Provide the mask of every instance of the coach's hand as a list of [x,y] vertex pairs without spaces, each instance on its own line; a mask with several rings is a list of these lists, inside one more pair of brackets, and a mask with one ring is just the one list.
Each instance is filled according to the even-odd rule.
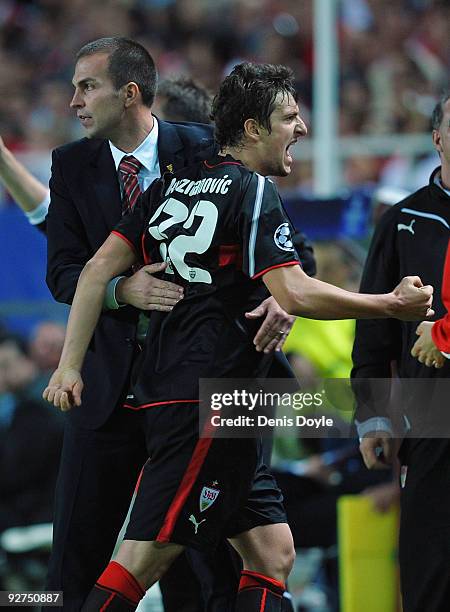
[[131,305],[141,310],[148,310],[171,311],[173,308],[183,296],[183,288],[173,283],[155,278],[153,274],[164,271],[167,266],[167,263],[157,263],[155,264],[145,265],[136,272],[131,277],[121,279],[116,286],[116,298],[119,303]]
[[388,432],[379,431],[367,434],[361,441],[359,448],[365,464],[368,469],[387,469],[393,461],[396,449],[396,440],[394,440]]
[[43,398],[56,407],[64,411],[68,411],[74,406],[81,406],[81,395],[84,385],[79,371],[71,368],[58,368],[52,376],[46,388],[43,393]]
[[264,316],[265,318],[253,341],[258,352],[264,351],[264,353],[268,353],[281,350],[290,331],[294,323],[295,318],[284,311],[272,296],[265,300],[256,308],[252,311],[246,313],[246,318],[251,319],[259,318]]

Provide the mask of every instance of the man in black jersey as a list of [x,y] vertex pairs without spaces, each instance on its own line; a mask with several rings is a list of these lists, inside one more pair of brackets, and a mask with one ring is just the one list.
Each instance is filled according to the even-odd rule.
[[[401,512],[399,546],[399,559],[404,612],[446,612],[450,607],[450,442],[443,427],[439,437],[425,437],[422,419],[430,415],[434,424],[441,425],[439,408],[448,409],[448,398],[440,396],[433,406],[433,394],[443,386],[437,379],[449,379],[450,363],[437,353],[427,365],[443,366],[428,368],[413,357],[421,354],[422,337],[418,339],[416,323],[391,320],[357,321],[352,376],[356,386],[364,383],[364,379],[388,379],[397,375],[402,381],[393,384],[406,390],[415,388],[415,403],[422,396],[419,414],[413,412],[410,404],[395,402],[402,423],[406,415],[404,431],[393,426],[391,416],[384,410],[388,402],[382,400],[368,409],[358,404],[357,411],[361,449],[366,465],[372,469],[382,468],[394,460],[396,448],[401,464]],[[436,320],[434,324],[437,343],[445,350],[445,336],[441,332],[445,321],[448,286],[444,281],[449,268],[450,184],[450,92],[446,92],[435,108],[431,118],[433,143],[442,163],[433,171],[428,184],[389,209],[380,219],[374,234],[361,281],[361,291],[389,291],[401,277],[413,271],[436,287],[435,300]],[[432,323],[424,322],[418,328],[429,327]],[[386,397],[390,392],[390,383],[386,389]],[[383,449],[383,454],[377,454],[377,448]],[[426,362],[427,357],[423,354],[421,361]],[[404,440],[394,439],[403,434]],[[414,380],[422,380],[419,386]]]
[[[307,130],[299,114],[291,71],[281,66],[241,64],[224,80],[212,108],[220,154],[153,183],[141,199],[139,209],[125,217],[82,272],[74,301],[60,365],[44,395],[63,411],[81,403],[82,380],[79,371],[101,308],[104,291],[108,280],[136,262],[162,261],[166,264],[165,276],[184,286],[184,297],[169,314],[153,313],[145,347],[135,364],[125,409],[144,410],[150,459],[145,466],[126,534],[116,558],[102,573],[82,610],[134,610],[147,587],[157,580],[186,545],[208,551],[223,537],[228,537],[245,563],[236,604],[239,611],[281,611],[283,588],[294,558],[292,539],[276,484],[267,470],[257,470],[260,450],[259,440],[202,438],[198,431],[198,379],[204,377],[251,377],[266,357],[256,352],[245,316],[253,283],[262,281],[290,314],[326,318],[394,316],[411,320],[431,314],[432,287],[423,287],[419,277],[407,277],[389,294],[371,296],[351,293],[305,276],[291,241],[291,227],[273,183],[262,175],[288,175],[292,161],[289,149]],[[206,507],[199,503],[206,488],[210,495]]]

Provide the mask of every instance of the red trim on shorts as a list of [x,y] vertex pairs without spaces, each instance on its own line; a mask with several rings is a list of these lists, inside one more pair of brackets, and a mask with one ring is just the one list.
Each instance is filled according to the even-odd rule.
[[145,466],[145,463],[143,467],[142,467],[137,480],[134,491],[134,494],[137,494],[138,491],[140,486],[141,480],[143,475],[143,471]]
[[265,582],[269,583],[279,589],[285,590],[285,583],[282,582],[263,574],[254,571],[248,570],[242,570],[241,575],[239,586],[239,590],[243,588],[258,586],[261,588],[265,588],[267,587],[262,587],[261,582],[255,579],[259,579]]
[[186,471],[179,487],[164,519],[163,525],[156,538],[157,542],[169,543],[177,520],[184,504],[192,489],[205,460],[212,442],[213,438],[200,438],[197,443]]
[[132,406],[128,404],[123,404],[123,407],[126,408],[133,410],[139,410],[151,407],[163,405],[167,405],[177,403],[199,403],[200,400],[196,399],[198,400],[171,400],[151,403],[137,406]]
[[256,279],[262,276],[271,270],[282,267],[289,266],[297,265],[301,265],[299,261],[293,260],[292,261],[279,264],[270,267],[262,271],[251,277],[252,280]]
[[221,162],[217,164],[213,165],[209,165],[205,159],[204,162],[204,163],[207,168],[212,169],[219,166],[224,165],[234,165],[243,166],[243,164],[239,162],[231,162],[227,161]]
[[127,243],[127,244],[132,250],[137,255],[135,247],[131,241],[126,237],[122,234],[115,230],[113,230],[110,232],[123,240],[123,241]]
[[219,248],[219,267],[227,266],[234,263],[238,266],[242,264],[242,256],[240,246],[236,244],[231,245],[221,245]]

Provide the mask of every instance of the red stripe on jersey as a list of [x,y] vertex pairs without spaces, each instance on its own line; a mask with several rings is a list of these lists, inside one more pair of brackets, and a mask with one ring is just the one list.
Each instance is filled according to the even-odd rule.
[[197,443],[189,464],[178,489],[166,515],[163,525],[155,540],[164,543],[169,543],[177,520],[184,504],[192,489],[205,460],[212,442],[213,438],[200,438]]
[[267,595],[267,589],[264,589],[263,591],[263,595],[261,600],[260,611],[260,612],[264,612],[265,611],[265,607]]
[[445,353],[450,353],[450,268],[450,242],[449,240],[444,267],[441,291],[441,297],[443,304],[447,311],[445,315],[442,318],[435,322],[431,330],[431,335],[434,343],[439,350]]
[[126,237],[122,234],[116,231],[116,230],[112,230],[111,233],[122,239],[132,250],[136,255],[136,251],[135,247],[131,241]]
[[113,592],[104,604],[100,609],[100,612],[104,612],[109,606],[109,605],[115,597],[117,595],[114,593]]
[[204,163],[207,168],[212,169],[219,166],[224,165],[234,165],[243,166],[243,164],[239,162],[231,162],[227,161],[221,162],[217,164],[213,165],[209,165],[205,159],[204,162]]
[[234,263],[239,267],[242,263],[242,256],[241,251],[239,245],[222,245],[219,249],[219,266],[221,267],[229,265]]
[[262,271],[251,277],[252,279],[253,280],[258,278],[265,274],[269,271],[278,268],[288,266],[299,265],[301,266],[300,262],[295,260],[292,260],[292,261],[279,264],[270,267]]
[[142,235],[141,240],[141,247],[143,256],[143,260],[146,265],[151,263],[151,259],[145,249],[145,239],[146,235],[145,231]]
[[177,403],[199,403],[198,399],[194,400],[170,400],[152,403],[137,406],[133,406],[128,404],[123,404],[123,407],[126,408],[133,410],[139,410],[147,408],[156,406],[172,404]]

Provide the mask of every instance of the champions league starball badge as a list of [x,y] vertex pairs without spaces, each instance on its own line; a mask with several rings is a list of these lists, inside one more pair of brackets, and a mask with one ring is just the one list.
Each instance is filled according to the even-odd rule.
[[290,231],[289,224],[285,222],[278,227],[275,231],[274,236],[274,241],[277,247],[285,251],[293,251],[294,249]]

